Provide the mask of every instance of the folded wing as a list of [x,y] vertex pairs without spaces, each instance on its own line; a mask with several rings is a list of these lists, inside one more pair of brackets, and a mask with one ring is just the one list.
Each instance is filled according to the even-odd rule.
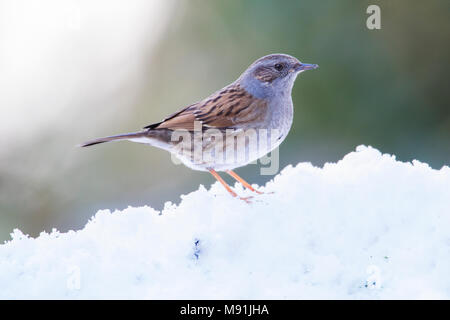
[[249,125],[263,121],[266,114],[267,104],[264,100],[256,98],[251,95],[238,85],[232,84],[203,100],[189,106],[157,123],[144,127],[147,129],[168,129],[173,130],[182,129],[190,131],[194,131],[194,122],[197,121],[201,122],[203,128],[216,128],[220,129],[233,128],[237,128],[244,124]]

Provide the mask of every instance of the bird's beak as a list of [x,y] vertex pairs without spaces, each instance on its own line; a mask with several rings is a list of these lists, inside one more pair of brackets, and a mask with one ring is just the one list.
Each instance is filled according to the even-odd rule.
[[292,71],[296,71],[297,72],[302,71],[315,69],[319,67],[317,64],[298,63],[297,63],[294,67]]

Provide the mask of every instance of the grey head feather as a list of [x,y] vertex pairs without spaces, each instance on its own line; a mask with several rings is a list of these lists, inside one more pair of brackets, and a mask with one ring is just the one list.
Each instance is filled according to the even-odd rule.
[[[256,97],[262,99],[269,99],[281,95],[290,96],[293,85],[298,74],[302,70],[295,70],[295,66],[301,64],[299,60],[289,55],[283,54],[270,54],[257,60],[251,65],[247,69],[239,78],[237,81],[251,94]],[[266,72],[270,75],[266,78],[257,76],[262,72]],[[278,65],[284,66],[282,70],[278,70],[274,67]],[[272,73],[273,77],[269,77]]]

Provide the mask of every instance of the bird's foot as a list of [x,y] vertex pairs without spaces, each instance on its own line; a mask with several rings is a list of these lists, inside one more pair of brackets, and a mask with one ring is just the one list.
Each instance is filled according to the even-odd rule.
[[254,189],[249,189],[252,191],[260,195],[263,194],[273,194],[276,192],[272,191],[268,192],[264,192],[257,190],[253,188]]
[[249,196],[247,197],[239,197],[239,199],[244,201],[249,204],[253,202],[248,199],[252,199],[253,197],[254,196]]

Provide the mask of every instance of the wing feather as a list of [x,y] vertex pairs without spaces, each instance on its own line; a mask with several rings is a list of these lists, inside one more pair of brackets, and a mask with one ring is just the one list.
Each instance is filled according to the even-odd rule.
[[244,124],[251,124],[263,121],[267,113],[267,104],[264,100],[256,98],[247,92],[237,84],[233,84],[217,92],[205,99],[187,107],[157,123],[144,127],[150,129],[168,129],[172,130],[181,129],[192,131],[194,130],[194,121],[200,121],[204,127],[221,129],[238,127]]

